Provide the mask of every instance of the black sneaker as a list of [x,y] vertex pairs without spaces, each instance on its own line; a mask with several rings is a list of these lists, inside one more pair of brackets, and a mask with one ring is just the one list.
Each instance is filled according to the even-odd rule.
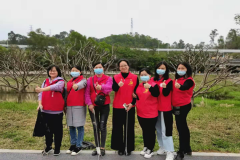
[[60,154],[60,150],[56,150],[55,148],[54,152],[54,156],[59,156]]
[[92,156],[96,156],[97,154],[96,148],[94,151],[93,149]]
[[184,152],[182,152],[178,151],[177,154],[177,155],[174,160],[183,160],[184,156]]
[[104,156],[105,154],[105,149],[101,149],[101,156]]
[[76,145],[71,145],[70,148],[65,152],[68,154],[72,153],[72,150],[73,152],[76,147]]
[[42,151],[43,156],[44,155],[47,155],[53,150],[52,147],[46,147],[45,150]]
[[79,154],[82,148],[81,147],[77,147],[72,151],[71,155],[75,156],[75,155]]
[[125,152],[126,157],[127,156],[130,156],[131,155],[131,151],[127,151],[129,152]]
[[192,150],[190,149],[191,150],[184,151],[184,154],[192,156]]
[[184,154],[192,156],[192,152],[184,152]]
[[120,150],[118,151],[118,155],[122,156],[122,154],[123,156],[125,152]]

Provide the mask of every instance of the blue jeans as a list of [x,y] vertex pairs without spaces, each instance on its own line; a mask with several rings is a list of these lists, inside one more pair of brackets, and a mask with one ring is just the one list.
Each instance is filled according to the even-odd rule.
[[174,152],[174,147],[173,140],[172,136],[166,136],[166,126],[165,126],[166,124],[164,119],[164,115],[163,112],[159,111],[157,112],[159,113],[158,116],[157,123],[156,123],[157,139],[159,146],[160,147],[166,151],[173,152]]
[[[84,136],[84,126],[77,127],[69,126],[71,139],[71,145],[76,145],[77,147],[81,147],[82,145],[83,140]],[[76,128],[78,131],[78,137],[76,134]]]

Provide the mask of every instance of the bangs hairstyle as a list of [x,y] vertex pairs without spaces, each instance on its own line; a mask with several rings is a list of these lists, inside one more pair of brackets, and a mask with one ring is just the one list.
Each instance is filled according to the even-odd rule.
[[83,75],[82,72],[81,67],[76,65],[72,67],[71,70],[74,68],[75,68],[81,72],[80,76],[81,75]]
[[[185,78],[192,77],[192,69],[190,65],[188,64],[190,63],[185,62],[179,63],[177,66],[178,69],[179,65],[182,65],[186,67],[187,69],[185,77],[184,75]],[[181,76],[178,75],[176,70],[175,79],[177,79],[181,77]]]
[[101,64],[104,69],[104,66],[102,62],[97,62],[93,64],[93,69],[96,65]]
[[140,75],[142,71],[146,71],[150,76],[151,74],[150,70],[146,68],[142,68],[139,72],[139,76]]
[[58,73],[57,77],[61,77],[61,71],[59,67],[55,65],[52,65],[48,67],[47,72],[48,77],[52,77],[49,75],[49,71],[53,69],[55,67]]
[[118,66],[119,67],[120,67],[120,63],[124,61],[125,62],[126,62],[129,67],[129,61],[125,59],[120,59],[122,60],[119,60],[117,64]]
[[157,74],[157,70],[161,65],[165,65],[166,69],[166,71],[164,75],[163,76],[164,80],[170,79],[169,78],[169,68],[167,63],[163,61],[159,63],[155,66],[155,70],[154,81],[158,81],[159,79],[159,75]]

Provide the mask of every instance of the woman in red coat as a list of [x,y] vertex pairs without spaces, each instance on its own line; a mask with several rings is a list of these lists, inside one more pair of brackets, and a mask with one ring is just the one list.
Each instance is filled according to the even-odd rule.
[[[72,67],[71,72],[72,79],[68,81],[67,86],[67,94],[68,92],[67,101],[67,123],[69,127],[71,140],[71,145],[69,149],[66,153],[73,155],[77,155],[81,151],[82,147],[81,148],[84,136],[84,127],[86,119],[86,115],[85,96],[84,96],[87,83],[86,79],[83,76],[81,72],[81,68],[79,66],[76,66]],[[78,133],[77,135],[76,131],[77,129]]]
[[169,71],[168,66],[166,62],[161,62],[156,65],[155,70],[155,75],[153,79],[155,83],[157,83],[159,87],[160,93],[159,97],[158,98],[158,119],[156,124],[157,138],[160,149],[156,153],[160,155],[166,153],[166,160],[173,160],[174,158],[174,153],[173,155],[174,150],[173,137],[172,139],[173,122],[172,107],[171,103],[172,95],[172,87],[173,83],[171,79],[170,77],[169,79]]
[[192,107],[191,100],[191,99],[193,95],[193,90],[195,86],[195,83],[192,77],[192,70],[189,64],[184,62],[177,65],[177,72],[175,76],[175,80],[173,82],[173,89],[172,98],[173,112],[175,115],[176,122],[177,128],[179,135],[179,150],[177,154],[176,160],[181,160],[184,158],[184,154],[190,154],[190,156],[192,152],[190,144],[190,134],[189,129],[187,123],[187,116]]
[[150,80],[151,74],[149,70],[145,68],[144,68],[139,71],[141,82],[143,83],[140,83],[136,91],[137,100],[136,104],[137,110],[137,115],[139,123],[142,129],[143,134],[144,148],[141,152],[140,154],[144,156],[146,158],[151,158],[155,144],[156,135],[155,132],[155,126],[157,121],[158,113],[158,97],[160,93],[159,90],[158,86],[154,81]]
[[[136,147],[134,146],[135,140],[134,136],[135,116],[135,108],[136,98],[133,98],[133,93],[135,92],[139,82],[137,75],[134,74],[129,71],[129,62],[126,60],[119,60],[118,65],[120,72],[121,73],[114,75],[112,88],[115,93],[114,97],[113,106],[112,127],[111,148],[114,150],[118,150],[118,155],[122,156],[122,155],[126,154],[125,155],[129,156],[134,149]],[[124,102],[128,107],[127,113],[123,106]],[[128,115],[128,127],[126,130],[126,117]],[[127,151],[125,151],[125,147],[127,144]]]
[[47,73],[48,77],[43,83],[41,87],[42,88],[38,87],[34,90],[39,93],[38,98],[39,101],[38,110],[41,109],[41,110],[43,117],[44,122],[46,123],[47,129],[45,133],[45,139],[46,147],[43,151],[42,154],[49,154],[52,150],[53,136],[54,134],[54,142],[55,146],[54,151],[54,156],[58,156],[60,153],[60,149],[62,141],[63,131],[62,118],[63,120],[64,99],[62,95],[62,93],[64,89],[65,84],[64,80],[61,76],[61,71],[59,67],[55,65],[51,65],[47,70]]
[[[87,86],[85,94],[85,101],[88,106],[89,110],[89,112],[92,122],[94,122],[94,117],[93,110],[95,110],[96,121],[98,128],[98,134],[96,131],[95,125],[93,125],[95,142],[96,146],[101,148],[101,155],[104,156],[105,154],[105,145],[107,134],[107,122],[109,114],[110,109],[109,107],[110,101],[110,97],[109,95],[112,90],[112,78],[104,74],[104,71],[103,64],[100,62],[93,64],[95,75],[87,80]],[[103,94],[101,93],[105,94],[105,102],[103,105],[99,105],[95,104],[95,98],[96,98],[98,94]],[[92,153],[93,156],[97,155],[97,151],[95,149]]]

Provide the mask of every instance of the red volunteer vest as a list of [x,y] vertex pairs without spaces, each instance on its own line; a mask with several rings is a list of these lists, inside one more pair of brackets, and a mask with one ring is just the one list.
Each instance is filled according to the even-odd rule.
[[[164,79],[163,78],[157,81],[154,81],[153,77],[151,80],[158,84],[160,92],[160,96],[158,98],[158,110],[161,111],[166,111],[164,112],[171,111],[172,109],[171,105],[172,101],[171,99],[172,97],[172,91],[170,92],[168,96],[165,97],[163,94],[163,88],[159,86],[163,83]],[[172,81],[170,78],[165,81],[166,85],[168,85],[168,83]]]
[[[62,93],[61,92],[51,91],[44,91],[46,92],[42,92],[42,100],[43,110],[54,111],[63,111],[64,105],[64,100],[62,96]],[[47,87],[57,83],[59,81],[64,81],[63,79],[61,80],[56,80],[51,83],[50,82],[48,77],[45,81],[45,86],[43,87]]]
[[175,85],[175,80],[173,80],[173,88],[172,99],[172,103],[173,107],[178,107],[186,105],[190,103],[191,101],[192,96],[193,94],[193,90],[195,86],[195,83],[192,77],[191,77],[186,78],[188,79],[182,78],[177,79],[177,82],[181,85],[183,85],[185,81],[189,79],[193,80],[194,84],[189,90],[182,91],[176,88]]
[[[153,97],[150,92],[149,89],[145,89],[143,83],[140,83],[136,91],[137,97],[138,95],[139,101],[138,99],[136,103],[137,111],[137,115],[143,118],[154,118],[158,116],[158,97]],[[152,81],[147,82],[153,87],[156,83]]]
[[123,105],[124,103],[128,104],[132,102],[133,98],[132,94],[134,93],[134,89],[137,83],[137,75],[133,74],[130,71],[129,74],[125,79],[123,78],[121,73],[118,74],[114,76],[116,83],[119,83],[121,80],[122,78],[122,82],[125,84],[122,87],[121,86],[117,92],[115,92],[113,104],[113,108],[115,108],[124,109]]
[[[100,89],[100,91],[95,88],[96,90],[96,91],[95,93],[94,87],[93,89],[92,77],[90,77],[90,88],[91,100],[93,105],[96,106],[96,104],[94,102],[97,95],[101,92],[102,92]],[[94,77],[94,84],[96,88],[96,86],[97,81],[99,85],[105,84],[107,81],[109,77],[110,76],[108,76],[104,74],[103,74],[100,80],[98,82],[98,78],[95,74]],[[108,95],[106,95],[106,99],[104,105],[110,104],[110,96]],[[96,93],[97,92],[97,93],[96,95]]]
[[85,106],[85,99],[84,95],[85,91],[85,88],[81,89],[77,91],[76,91],[72,88],[73,84],[74,81],[75,83],[76,84],[82,80],[83,78],[83,76],[80,76],[73,80],[72,78],[67,84],[67,90],[68,94],[67,101],[67,106]]

